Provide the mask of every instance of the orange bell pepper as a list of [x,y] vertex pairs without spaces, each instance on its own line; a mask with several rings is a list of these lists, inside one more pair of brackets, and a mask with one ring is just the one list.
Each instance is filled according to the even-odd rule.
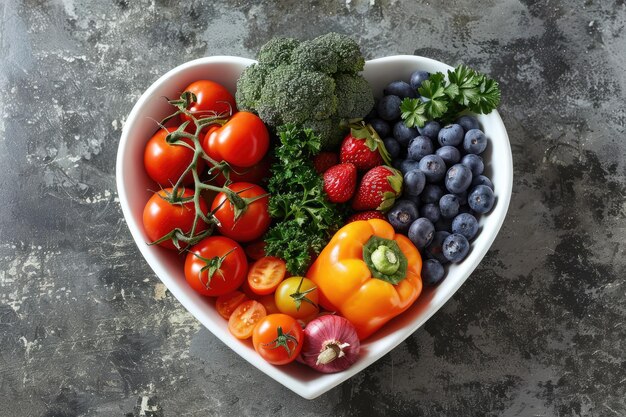
[[418,250],[406,236],[395,234],[393,227],[386,221],[377,218],[365,221],[357,221],[347,224],[335,234],[308,271],[307,277],[316,283],[319,291],[319,302],[325,309],[338,312],[354,325],[361,340],[367,338],[387,322],[409,308],[421,293],[422,288],[421,271],[422,261]]

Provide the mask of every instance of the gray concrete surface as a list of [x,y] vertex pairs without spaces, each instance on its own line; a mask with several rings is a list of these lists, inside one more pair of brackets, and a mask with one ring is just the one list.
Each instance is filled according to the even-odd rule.
[[[213,2],[162,0],[1,0],[0,5],[0,315],[0,415],[13,417],[142,416],[359,416],[626,416],[625,198],[626,194],[626,6],[624,1],[495,1],[468,0],[419,2],[386,0]],[[259,46],[276,34],[308,38],[331,30],[349,33],[359,40],[368,58],[401,53],[425,55],[454,64],[463,62],[499,78],[503,91],[502,114],[510,135],[516,164],[514,193],[507,221],[487,257],[466,284],[443,309],[409,339],[364,372],[316,400],[303,400],[247,364],[198,324],[163,287],[139,254],[124,223],[115,190],[115,155],[125,117],[143,90],[163,72],[187,60],[218,53],[253,57]]]

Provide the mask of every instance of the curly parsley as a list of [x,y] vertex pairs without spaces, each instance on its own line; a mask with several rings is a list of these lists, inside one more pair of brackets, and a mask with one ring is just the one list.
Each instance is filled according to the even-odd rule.
[[461,112],[467,110],[481,114],[487,114],[498,106],[501,96],[498,82],[464,65],[459,65],[452,71],[448,71],[447,81],[443,73],[439,72],[431,75],[428,79],[424,81],[418,91],[422,98],[405,98],[400,105],[402,119],[407,127],[422,126],[429,120],[436,120],[451,121]]
[[322,179],[316,172],[310,162],[312,156],[319,152],[321,145],[320,138],[309,129],[303,129],[291,123],[278,128],[280,143],[275,150],[276,162],[271,166],[272,175],[268,185],[270,195],[269,212],[275,222],[265,236],[266,245],[265,250],[268,255],[280,257],[285,260],[288,269],[292,274],[303,275],[311,262],[311,256],[320,252],[337,229],[341,226],[343,214],[339,207],[327,201],[324,191]]

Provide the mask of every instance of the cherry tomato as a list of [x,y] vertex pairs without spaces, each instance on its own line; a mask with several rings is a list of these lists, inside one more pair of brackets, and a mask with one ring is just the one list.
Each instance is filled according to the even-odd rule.
[[266,311],[262,304],[254,300],[250,300],[244,302],[237,307],[230,316],[228,324],[229,331],[238,339],[246,339],[251,337],[254,329],[258,322],[266,316]]
[[286,279],[280,283],[275,293],[275,299],[278,309],[283,313],[297,319],[303,319],[311,316],[319,311],[318,304],[319,295],[316,285],[309,279],[302,277],[295,276]]
[[269,294],[262,296],[256,300],[259,302],[265,307],[267,314],[273,314],[280,313],[276,305],[274,297],[274,294]]
[[249,269],[247,278],[248,284],[253,292],[260,295],[264,295],[273,293],[284,278],[286,273],[286,263],[281,259],[274,257],[263,257],[255,262]]
[[248,301],[248,297],[243,293],[239,291],[234,291],[217,297],[216,302],[216,309],[221,316],[227,320],[229,319],[233,311],[241,304],[246,301]]
[[[172,127],[165,129],[160,129],[147,143],[144,154],[144,165],[147,173],[154,181],[163,186],[173,186],[193,160],[194,151],[182,145],[174,145],[166,142],[166,136],[177,129]],[[193,183],[193,177],[190,171],[184,176],[183,184],[189,184]],[[204,159],[198,159],[197,166],[198,172],[201,172],[204,167]],[[184,142],[191,146],[193,141],[185,138]]]
[[208,131],[203,141],[203,148],[210,157],[218,161],[225,161],[234,166],[246,168],[251,167],[258,163],[265,155],[269,146],[269,133],[264,123],[259,117],[252,113],[242,111],[235,114],[222,126],[211,126]]
[[[165,200],[167,193],[171,193],[172,188],[166,188],[156,193],[150,198],[145,207],[143,213],[143,221],[144,229],[150,242],[158,240],[177,228],[188,234],[191,230],[196,213],[193,201],[182,203],[173,204]],[[206,224],[202,219],[198,219],[195,231],[195,236],[208,228]],[[159,246],[177,251],[177,249],[171,239],[159,243]],[[208,206],[204,200],[200,198],[200,209],[206,214],[208,211]],[[184,198],[191,197],[195,194],[192,190],[185,190],[180,196]],[[179,241],[181,248],[186,246],[185,242]]]
[[[190,91],[196,95],[197,101],[191,104],[188,109],[197,118],[208,117],[218,115],[228,116],[237,111],[235,100],[231,93],[223,86],[218,83],[208,80],[200,80],[190,84],[182,91]],[[188,116],[181,114],[182,121],[192,121]]]
[[[262,297],[261,296],[253,292],[249,285],[248,281],[246,278],[239,289],[250,299],[259,301],[258,300]],[[249,268],[251,265],[253,264],[249,264]]]
[[[253,166],[247,168],[235,166],[231,166],[232,169],[229,173],[229,178],[231,182],[247,182],[259,185],[263,184],[264,181],[270,177],[270,173],[271,161],[269,157],[265,157],[259,162]],[[212,182],[219,186],[223,186],[227,180],[221,171],[216,175],[210,175],[213,177]]]
[[265,243],[262,239],[251,243],[247,245],[244,249],[247,256],[251,259],[256,261],[266,256],[265,251]]
[[232,203],[227,200],[226,194],[220,192],[213,201],[211,209],[215,214],[215,216],[221,223],[218,229],[221,234],[231,238],[239,242],[249,242],[258,239],[266,232],[269,227],[271,220],[268,210],[268,203],[269,199],[265,190],[257,185],[242,182],[229,185],[228,188],[236,193],[243,198],[256,200],[250,202],[238,219],[235,219],[235,210]]
[[284,314],[270,314],[261,320],[254,329],[253,334],[253,344],[256,352],[268,362],[275,365],[283,365],[294,361],[301,352],[304,333],[301,327],[294,318]]
[[207,296],[220,296],[233,291],[240,287],[246,276],[248,267],[245,253],[239,244],[231,239],[221,236],[211,236],[202,240],[190,249],[185,262],[185,277],[189,285],[200,294]]

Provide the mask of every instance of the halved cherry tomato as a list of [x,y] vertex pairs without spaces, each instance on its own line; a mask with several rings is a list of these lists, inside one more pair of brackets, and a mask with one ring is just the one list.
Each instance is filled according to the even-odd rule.
[[246,301],[248,301],[248,297],[243,293],[239,291],[234,291],[217,297],[216,302],[216,309],[221,316],[227,320],[229,319],[233,311],[241,304]]
[[261,303],[253,300],[249,300],[239,305],[230,316],[228,324],[229,331],[238,339],[246,339],[252,336],[253,331],[258,322],[262,320],[266,315],[265,309]]
[[239,218],[235,219],[236,211],[232,203],[228,201],[225,193],[221,192],[217,195],[212,204],[211,209],[216,217],[221,223],[218,229],[221,234],[229,237],[239,242],[247,242],[255,240],[259,238],[266,232],[269,227],[271,220],[268,210],[268,206],[269,198],[265,190],[259,186],[254,184],[242,182],[243,183],[234,183],[228,186],[229,189],[237,193],[240,197],[248,199],[256,199],[248,204]]
[[253,344],[255,349],[267,362],[277,365],[283,365],[291,362],[297,358],[302,348],[304,333],[301,327],[294,318],[284,314],[271,314],[262,319],[254,329],[253,334]]
[[[173,186],[179,179],[183,173],[192,162],[194,154],[193,150],[183,145],[169,144],[166,140],[167,135],[177,129],[171,127],[164,129],[159,129],[147,143],[144,153],[144,166],[151,179],[163,186]],[[193,174],[189,172],[184,177],[183,184],[189,184],[193,182]],[[198,173],[202,171],[204,167],[204,159],[198,159],[197,164]],[[193,141],[184,138],[184,142],[191,146]]]
[[275,293],[275,299],[277,307],[281,312],[297,319],[304,319],[313,315],[319,311],[318,303],[319,293],[315,284],[309,279],[302,277],[295,276],[286,279],[280,283]]
[[247,256],[251,259],[256,261],[266,256],[265,251],[265,243],[262,239],[251,243],[246,246],[244,250]]
[[240,287],[246,276],[248,267],[246,256],[241,246],[231,239],[223,236],[211,236],[202,240],[190,249],[185,262],[185,277],[190,286],[199,293],[206,296],[220,296],[231,292]]
[[[253,292],[248,283],[249,282],[246,278],[239,289],[250,299],[255,300],[259,300],[261,296]],[[249,266],[250,268],[252,264],[250,262]]]
[[210,126],[202,144],[205,151],[210,157],[218,161],[225,161],[234,166],[246,168],[251,167],[258,163],[265,155],[269,147],[269,133],[264,123],[259,117],[252,113],[242,111],[234,114],[223,126]]
[[274,294],[267,294],[257,299],[257,301],[261,303],[265,307],[267,314],[275,314],[280,313],[276,305],[274,297]]
[[[235,100],[231,93],[222,85],[213,81],[207,80],[200,80],[190,84],[182,91],[190,91],[196,95],[197,101],[191,104],[188,109],[196,118],[208,117],[218,115],[223,115],[227,116],[237,111]],[[181,118],[183,122],[192,120],[187,116],[181,113]]]
[[284,278],[286,273],[286,263],[281,259],[274,257],[263,257],[255,262],[249,269],[247,279],[251,290],[257,294],[264,295],[273,293]]
[[[175,229],[180,229],[186,234],[190,232],[193,224],[196,213],[193,201],[182,203],[173,204],[165,200],[166,196],[173,191],[170,187],[161,190],[153,195],[149,200],[146,205],[143,212],[143,223],[146,234],[151,243],[163,237]],[[208,228],[206,224],[202,219],[198,219],[195,231],[195,236]],[[170,238],[158,244],[158,245],[168,249],[178,250]],[[181,195],[182,198],[188,198],[194,195],[193,190],[185,190]],[[208,211],[207,205],[201,198],[200,203],[200,208],[205,215]],[[179,240],[180,247],[183,248],[187,245]]]

